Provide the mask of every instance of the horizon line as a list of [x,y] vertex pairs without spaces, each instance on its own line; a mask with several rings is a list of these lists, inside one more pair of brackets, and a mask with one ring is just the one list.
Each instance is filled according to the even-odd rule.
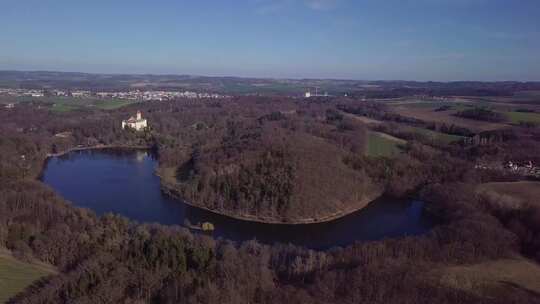
[[444,80],[415,80],[393,79],[384,80],[380,79],[370,79],[334,78],[330,77],[326,78],[286,77],[245,76],[223,75],[208,75],[194,74],[172,73],[145,73],[101,72],[94,72],[72,71],[60,70],[22,69],[0,69],[0,73],[4,72],[35,73],[54,73],[75,74],[98,75],[123,76],[165,76],[188,77],[211,78],[229,78],[248,79],[271,80],[276,80],[325,81],[378,82],[406,82],[427,83],[431,82],[436,83],[457,83],[461,82],[470,83],[476,82],[487,83],[538,83],[540,80]]

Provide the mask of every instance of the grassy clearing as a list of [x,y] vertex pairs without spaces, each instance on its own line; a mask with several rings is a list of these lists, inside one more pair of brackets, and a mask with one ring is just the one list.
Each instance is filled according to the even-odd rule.
[[91,108],[95,108],[103,110],[111,110],[115,109],[135,103],[136,102],[131,101],[121,100],[116,100],[84,99],[73,99],[71,100],[58,100],[53,103],[51,110],[55,112],[67,112],[75,110],[86,109]]
[[62,97],[43,97],[39,98],[27,97],[21,97],[16,100],[21,103],[28,102],[38,102],[44,104],[49,105],[52,112],[59,113],[63,113],[77,110],[92,109],[111,110],[139,102],[137,101],[132,101],[117,99],[108,99],[106,100],[94,98],[84,98]]
[[15,259],[8,254],[4,254],[0,253],[0,303],[5,303],[7,300],[23,290],[32,283],[38,279],[47,275],[54,273],[54,270],[50,267],[25,263]]
[[490,297],[495,296],[497,292],[506,292],[517,289],[540,294],[540,265],[534,262],[521,257],[517,257],[513,259],[502,259],[478,264],[462,266],[452,266],[432,271],[430,280],[451,288],[462,290],[482,296]]
[[93,103],[93,105],[97,108],[104,110],[111,110],[119,108],[135,103],[137,103],[133,101],[119,100],[109,100],[107,101],[103,100],[99,100]]
[[402,140],[383,133],[375,132],[369,132],[368,137],[368,142],[366,152],[367,156],[378,157],[392,157],[402,152],[399,146],[406,142]]

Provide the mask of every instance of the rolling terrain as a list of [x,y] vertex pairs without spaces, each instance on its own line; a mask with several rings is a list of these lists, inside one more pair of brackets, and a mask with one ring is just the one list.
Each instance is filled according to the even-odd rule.
[[[170,302],[273,303],[287,301],[291,303],[357,303],[359,299],[372,303],[422,303],[422,299],[440,303],[538,303],[535,269],[539,260],[536,195],[524,180],[529,177],[517,174],[502,165],[510,159],[519,163],[530,160],[539,147],[538,128],[503,123],[505,128],[483,133],[407,117],[394,113],[392,105],[355,98],[333,97],[307,100],[287,97],[238,96],[229,100],[186,100],[143,102],[110,109],[92,107],[59,113],[52,108],[30,102],[0,109],[0,152],[0,245],[18,254],[47,262],[55,266],[59,274],[44,279],[39,286],[14,291],[14,303],[71,302],[95,303],[104,298],[114,302]],[[193,205],[232,217],[269,222],[316,222],[342,216],[361,208],[377,195],[422,200],[422,212],[428,212],[436,221],[428,233],[363,242],[328,250],[310,250],[297,246],[277,243],[266,245],[254,240],[239,243],[212,237],[212,233],[196,233],[184,227],[141,223],[113,214],[99,216],[90,210],[75,207],[37,179],[47,156],[69,150],[104,146],[149,147],[156,155],[163,186],[174,190],[176,195]],[[482,195],[477,188],[514,189],[510,184],[494,184],[502,181],[517,185],[513,193],[531,193],[515,209],[501,203],[498,195]],[[148,121],[149,128],[139,132],[121,128],[121,122],[139,110]],[[30,284],[35,277],[28,279],[19,285]]]
[[56,270],[52,266],[36,262],[31,263],[27,262],[23,262],[14,258],[10,252],[0,249],[0,303],[5,303],[12,297],[22,291],[28,286],[37,280],[48,275],[55,274]]

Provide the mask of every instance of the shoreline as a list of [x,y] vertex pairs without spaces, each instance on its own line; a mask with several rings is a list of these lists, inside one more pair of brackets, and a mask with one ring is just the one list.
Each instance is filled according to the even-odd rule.
[[109,149],[132,149],[136,150],[141,149],[149,149],[152,147],[148,146],[139,146],[117,145],[95,145],[97,146],[77,147],[71,148],[60,152],[54,153],[47,153],[46,155],[46,159],[53,157],[59,157],[67,154],[71,152],[80,151],[90,150]]
[[156,171],[155,173],[160,179],[161,190],[167,195],[189,206],[207,211],[219,215],[242,221],[276,225],[304,225],[326,223],[334,221],[363,209],[370,204],[383,196],[383,192],[378,193],[368,197],[357,204],[357,206],[336,212],[326,216],[317,218],[311,218],[282,221],[274,219],[257,217],[253,216],[239,215],[222,212],[205,207],[196,205],[183,199],[177,190],[166,181],[160,172]]
[[[325,223],[334,221],[358,211],[362,210],[372,202],[383,196],[383,190],[367,196],[352,207],[324,216],[316,218],[309,218],[289,220],[278,220],[271,218],[258,217],[247,215],[240,215],[223,212],[194,204],[182,198],[172,183],[166,180],[159,166],[154,173],[160,180],[160,187],[162,192],[176,200],[191,207],[196,208],[219,215],[242,221],[276,225],[304,225]],[[50,158],[63,156],[71,152],[91,150],[112,149],[130,149],[134,150],[145,149],[149,149],[152,147],[146,146],[109,145],[95,145],[97,146],[79,147],[75,147],[56,153],[48,153],[45,158],[41,171],[37,178],[40,182],[47,163]]]
[[32,178],[36,179],[41,182],[43,175],[45,169],[49,160],[54,157],[60,157],[72,152],[81,151],[91,150],[110,149],[123,149],[130,150],[128,149],[139,150],[147,150],[152,148],[149,146],[137,146],[115,145],[95,145],[97,146],[76,147],[70,148],[66,150],[60,152],[54,153],[48,153],[46,154],[42,164],[39,173]]

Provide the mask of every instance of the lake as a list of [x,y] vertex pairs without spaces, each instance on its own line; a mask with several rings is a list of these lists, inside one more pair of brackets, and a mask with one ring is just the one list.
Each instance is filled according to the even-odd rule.
[[187,220],[194,224],[208,221],[215,225],[214,237],[240,241],[255,239],[263,243],[271,244],[276,242],[289,243],[315,249],[326,249],[336,246],[344,246],[361,240],[374,240],[426,233],[434,224],[425,213],[422,201],[405,201],[383,198],[370,203],[366,208],[331,222],[305,225],[285,225],[267,224],[243,221],[216,214],[187,205],[162,193],[160,187],[160,179],[154,173],[158,164],[156,158],[149,152],[142,150],[105,150],[88,150],[71,152],[62,156],[50,158],[45,165],[42,180],[75,206],[88,208],[100,215],[110,212],[116,213],[140,222],[152,222],[168,225],[183,225]]

